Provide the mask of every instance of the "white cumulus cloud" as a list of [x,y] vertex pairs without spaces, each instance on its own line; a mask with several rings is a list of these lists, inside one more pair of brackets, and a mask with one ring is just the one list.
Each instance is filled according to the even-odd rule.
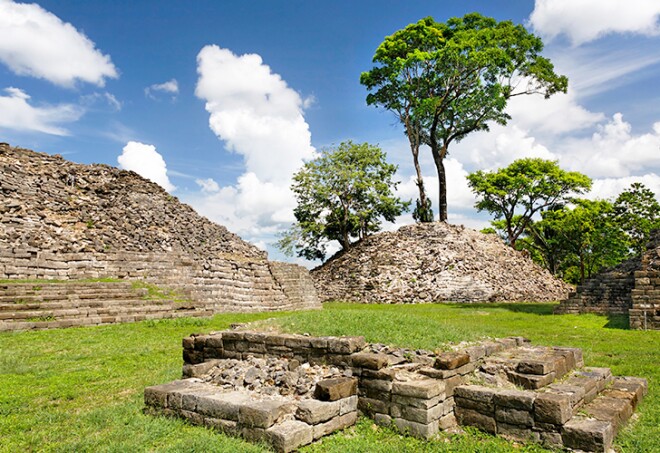
[[53,106],[48,105],[36,106],[30,103],[30,96],[22,90],[12,87],[3,90],[9,95],[0,97],[0,129],[5,128],[20,131],[30,131],[62,136],[69,135],[68,131],[59,124],[78,120],[85,113],[80,107],[69,104],[61,104]]
[[195,94],[206,102],[206,109],[210,114],[209,124],[211,128],[226,144],[228,148],[244,156],[247,171],[253,172],[260,180],[287,183],[292,175],[302,164],[304,159],[313,158],[315,151],[311,144],[311,135],[303,114],[303,101],[300,95],[292,89],[255,54],[235,55],[230,50],[211,45],[203,48],[197,57],[199,78]]
[[104,86],[106,78],[118,78],[118,73],[109,56],[100,52],[91,40],[69,23],[64,22],[58,17],[35,4],[16,3],[8,0],[0,0],[0,60],[15,73],[47,80],[57,85],[71,87],[78,81]]
[[197,210],[254,243],[273,242],[276,233],[289,227],[294,220],[295,199],[290,189],[292,175],[308,160],[317,155],[311,144],[311,135],[303,113],[311,98],[304,99],[255,54],[236,55],[229,50],[211,44],[203,48],[197,57],[199,77],[195,94],[206,103],[205,108],[210,113],[209,126],[229,150],[243,156],[245,171],[233,185],[221,187],[212,180],[196,180],[202,191],[188,200]]
[[660,35],[660,26],[657,21],[660,14],[660,2],[655,0],[536,0],[534,10],[531,15],[529,21],[536,32],[549,39],[565,33],[574,45],[579,45],[596,39],[609,33],[632,33],[646,35]]
[[155,99],[157,93],[163,93],[172,95],[174,99],[179,92],[179,87],[177,79],[172,79],[168,81],[160,84],[154,84],[146,88],[145,89],[145,95],[150,98]]
[[161,154],[157,152],[155,146],[134,141],[129,141],[123,149],[122,153],[117,159],[121,169],[134,171],[145,178],[150,180],[158,184],[169,192],[177,189],[170,181],[167,175],[166,163]]

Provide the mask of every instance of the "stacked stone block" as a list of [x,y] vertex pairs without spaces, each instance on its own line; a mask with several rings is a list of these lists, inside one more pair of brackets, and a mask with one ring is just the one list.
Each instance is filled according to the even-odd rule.
[[597,275],[586,281],[583,285],[579,285],[576,292],[572,294],[555,308],[555,313],[560,314],[596,313],[601,314],[629,314],[629,327],[633,329],[656,330],[660,329],[660,230],[655,230],[645,252],[641,256],[625,262],[611,270]]
[[541,391],[502,389],[473,385],[460,386],[455,390],[456,416],[461,425],[473,426],[490,433],[500,435],[514,440],[540,442],[551,447],[565,447],[579,450],[604,452],[609,451],[616,432],[630,417],[647,390],[647,381],[635,378],[613,378],[608,369],[598,368],[587,368],[561,383],[553,385]]
[[145,403],[149,412],[181,417],[194,424],[208,426],[224,433],[243,437],[249,441],[268,442],[276,451],[286,453],[312,442],[326,435],[354,424],[357,419],[357,409],[356,380],[351,378],[322,381],[317,384],[316,399],[297,400],[284,397],[260,397],[241,391],[219,392],[218,388],[194,378],[190,378],[156,386],[145,388]]

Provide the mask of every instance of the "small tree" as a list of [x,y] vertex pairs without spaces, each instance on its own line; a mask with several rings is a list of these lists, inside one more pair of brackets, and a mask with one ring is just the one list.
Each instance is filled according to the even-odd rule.
[[591,180],[587,176],[578,172],[568,172],[559,168],[557,162],[536,158],[527,158],[517,160],[507,167],[493,172],[478,171],[468,175],[468,184],[479,200],[475,205],[479,211],[487,211],[503,222],[493,224],[496,228],[500,226],[508,243],[515,248],[516,241],[526,230],[535,214],[545,209],[551,209],[566,202],[571,195],[583,193],[591,188]]
[[403,125],[409,141],[417,176],[421,212],[428,210],[418,155],[421,143],[430,147],[439,181],[439,221],[447,221],[446,177],[444,163],[450,144],[461,140],[474,131],[487,130],[489,123],[506,124],[510,117],[505,111],[509,99],[514,96],[537,93],[548,97],[557,92],[567,92],[567,77],[557,75],[551,62],[540,55],[543,45],[541,39],[530,33],[521,25],[515,25],[509,21],[500,22],[474,12],[459,18],[451,18],[445,23],[439,23],[429,16],[387,37],[376,51],[373,60],[377,66],[361,75],[360,81],[371,92],[367,97],[367,104],[381,106],[395,113]]
[[409,207],[410,202],[404,202],[392,194],[398,183],[391,180],[398,167],[386,163],[386,154],[378,147],[367,143],[357,144],[348,141],[342,143],[336,148],[322,151],[321,156],[305,164],[301,170],[294,175],[292,188],[298,203],[294,211],[297,222],[294,227],[283,235],[278,244],[283,251],[291,255],[296,254],[307,259],[325,259],[327,243],[336,239],[343,250],[349,249],[354,242],[379,230],[383,219],[391,222]]
[[634,253],[639,254],[643,253],[650,238],[650,234],[653,229],[660,228],[660,204],[656,198],[656,194],[641,183],[633,183],[630,187],[622,192],[617,198],[614,203],[614,216],[617,223],[627,235]]

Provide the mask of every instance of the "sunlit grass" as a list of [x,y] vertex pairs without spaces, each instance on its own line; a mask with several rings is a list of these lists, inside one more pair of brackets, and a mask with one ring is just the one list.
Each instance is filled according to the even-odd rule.
[[[444,343],[523,334],[537,344],[575,346],[584,348],[587,365],[611,367],[615,374],[640,376],[649,379],[650,393],[640,408],[638,420],[618,436],[616,446],[623,451],[660,451],[660,400],[657,395],[660,375],[660,333],[624,330],[626,318],[609,318],[592,315],[552,315],[552,304],[402,305],[371,305],[329,304],[321,311],[269,314],[222,314],[210,319],[176,319],[107,326],[0,334],[0,451],[200,451],[247,452],[263,451],[265,447],[254,445],[176,420],[143,415],[143,387],[179,378],[181,373],[181,338],[191,333],[225,329],[232,323],[271,319],[267,323],[292,332],[328,335],[364,335],[369,342],[380,342],[415,348],[436,349]],[[367,418],[356,426],[302,450],[318,452],[393,452],[438,451],[469,452],[546,451],[537,446],[521,447],[499,439],[472,431],[460,437],[443,436],[434,442],[422,442],[373,425]]]

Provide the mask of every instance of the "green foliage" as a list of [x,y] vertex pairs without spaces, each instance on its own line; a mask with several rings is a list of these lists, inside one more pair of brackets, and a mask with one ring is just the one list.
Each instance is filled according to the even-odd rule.
[[493,226],[500,227],[507,242],[514,248],[518,238],[524,234],[534,215],[542,210],[551,209],[566,202],[571,195],[586,192],[591,186],[591,180],[587,176],[577,172],[569,172],[561,169],[556,162],[537,158],[518,159],[508,166],[494,172],[478,171],[468,175],[468,184],[479,200],[475,205],[479,211],[487,211],[503,222]]
[[616,223],[613,216],[614,208],[610,202],[603,200],[579,200],[573,200],[575,207],[571,209],[566,207],[545,212],[541,221],[535,223],[531,230],[533,239],[529,245],[541,255],[547,268],[572,283],[580,283],[600,270],[620,263],[628,254],[629,244],[626,236]]
[[433,221],[433,215],[432,204],[431,199],[427,198],[423,201],[417,198],[415,208],[413,211],[412,216],[415,221],[419,223],[427,223]]
[[614,203],[614,216],[617,224],[621,227],[628,237],[631,247],[635,254],[641,254],[646,248],[652,230],[660,228],[660,204],[654,192],[641,183],[633,183],[630,187],[622,192],[617,198]]
[[310,259],[324,259],[328,241],[337,240],[343,249],[348,249],[355,240],[361,239],[380,229],[382,219],[392,221],[409,207],[410,202],[404,202],[392,194],[398,183],[391,180],[398,166],[386,164],[386,154],[378,147],[367,143],[357,144],[348,141],[340,144],[337,148],[322,151],[321,156],[305,164],[301,170],[294,175],[292,189],[298,202],[294,212],[297,224],[282,236],[277,245],[286,253],[293,254]]
[[437,23],[429,16],[387,37],[377,49],[373,59],[376,66],[361,75],[360,81],[370,92],[367,98],[367,104],[381,106],[395,113],[403,125],[410,144],[419,183],[420,199],[424,206],[423,184],[418,159],[420,144],[426,144],[430,147],[439,179],[439,217],[441,221],[447,220],[446,179],[443,161],[452,142],[461,140],[471,132],[488,129],[488,123],[506,124],[510,117],[505,111],[508,100],[513,96],[537,93],[543,94],[546,98],[557,92],[566,92],[568,79],[556,74],[551,62],[540,55],[543,45],[541,39],[530,33],[521,25],[515,25],[509,21],[498,21],[472,12],[461,18],[451,18],[445,23]]

